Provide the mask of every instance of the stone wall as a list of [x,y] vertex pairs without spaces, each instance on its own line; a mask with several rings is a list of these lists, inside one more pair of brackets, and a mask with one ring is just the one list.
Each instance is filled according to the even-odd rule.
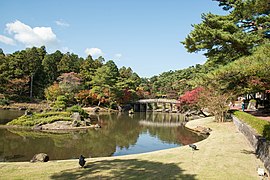
[[248,125],[243,122],[236,117],[234,116],[232,116],[233,120],[234,123],[240,132],[244,134],[254,149],[257,157],[260,158],[268,172],[269,175],[270,169],[270,142],[265,140],[266,139],[256,133],[254,129],[253,129]]

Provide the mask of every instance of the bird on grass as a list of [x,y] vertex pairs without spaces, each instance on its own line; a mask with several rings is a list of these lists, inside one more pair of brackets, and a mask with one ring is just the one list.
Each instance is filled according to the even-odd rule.
[[85,157],[82,155],[80,155],[79,162],[80,166],[83,167],[84,167],[86,160],[85,162]]
[[189,147],[193,148],[191,149],[194,150],[198,150],[196,145],[194,144],[189,144]]

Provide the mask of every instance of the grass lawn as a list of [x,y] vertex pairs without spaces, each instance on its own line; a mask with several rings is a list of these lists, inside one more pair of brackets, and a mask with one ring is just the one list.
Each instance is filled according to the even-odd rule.
[[199,125],[209,127],[213,130],[208,138],[196,144],[199,150],[193,151],[187,146],[148,153],[132,155],[113,157],[94,158],[86,159],[87,162],[85,168],[79,168],[78,160],[52,161],[45,163],[14,162],[8,163],[0,162],[0,179],[236,179],[238,180],[259,179],[256,171],[259,166],[263,167],[262,163],[257,159],[253,153],[253,149],[245,138],[236,128],[232,122],[222,123],[217,123],[213,122],[213,118],[207,118],[203,119],[191,121],[186,125],[190,128],[194,128]]
[[254,116],[248,113],[240,111],[234,111],[233,114],[242,121],[244,122],[253,128],[256,132],[264,137],[268,140],[270,140],[270,122],[267,121]]

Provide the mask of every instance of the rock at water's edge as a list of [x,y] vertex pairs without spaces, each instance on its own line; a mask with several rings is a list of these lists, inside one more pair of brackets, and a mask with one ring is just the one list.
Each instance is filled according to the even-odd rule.
[[48,162],[49,160],[49,156],[47,154],[43,153],[38,153],[40,154],[35,154],[31,160],[29,161],[32,162]]
[[81,121],[81,117],[79,113],[78,112],[74,112],[71,116],[72,120],[75,121]]

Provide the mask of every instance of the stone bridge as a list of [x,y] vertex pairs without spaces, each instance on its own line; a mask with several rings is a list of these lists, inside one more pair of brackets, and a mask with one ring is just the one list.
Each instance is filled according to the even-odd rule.
[[133,108],[135,112],[139,112],[154,111],[158,111],[158,105],[162,104],[162,108],[161,111],[166,112],[178,111],[176,104],[179,104],[180,102],[180,101],[173,99],[165,99],[161,98],[159,99],[144,99],[138,100],[138,101],[134,103],[134,108]]

